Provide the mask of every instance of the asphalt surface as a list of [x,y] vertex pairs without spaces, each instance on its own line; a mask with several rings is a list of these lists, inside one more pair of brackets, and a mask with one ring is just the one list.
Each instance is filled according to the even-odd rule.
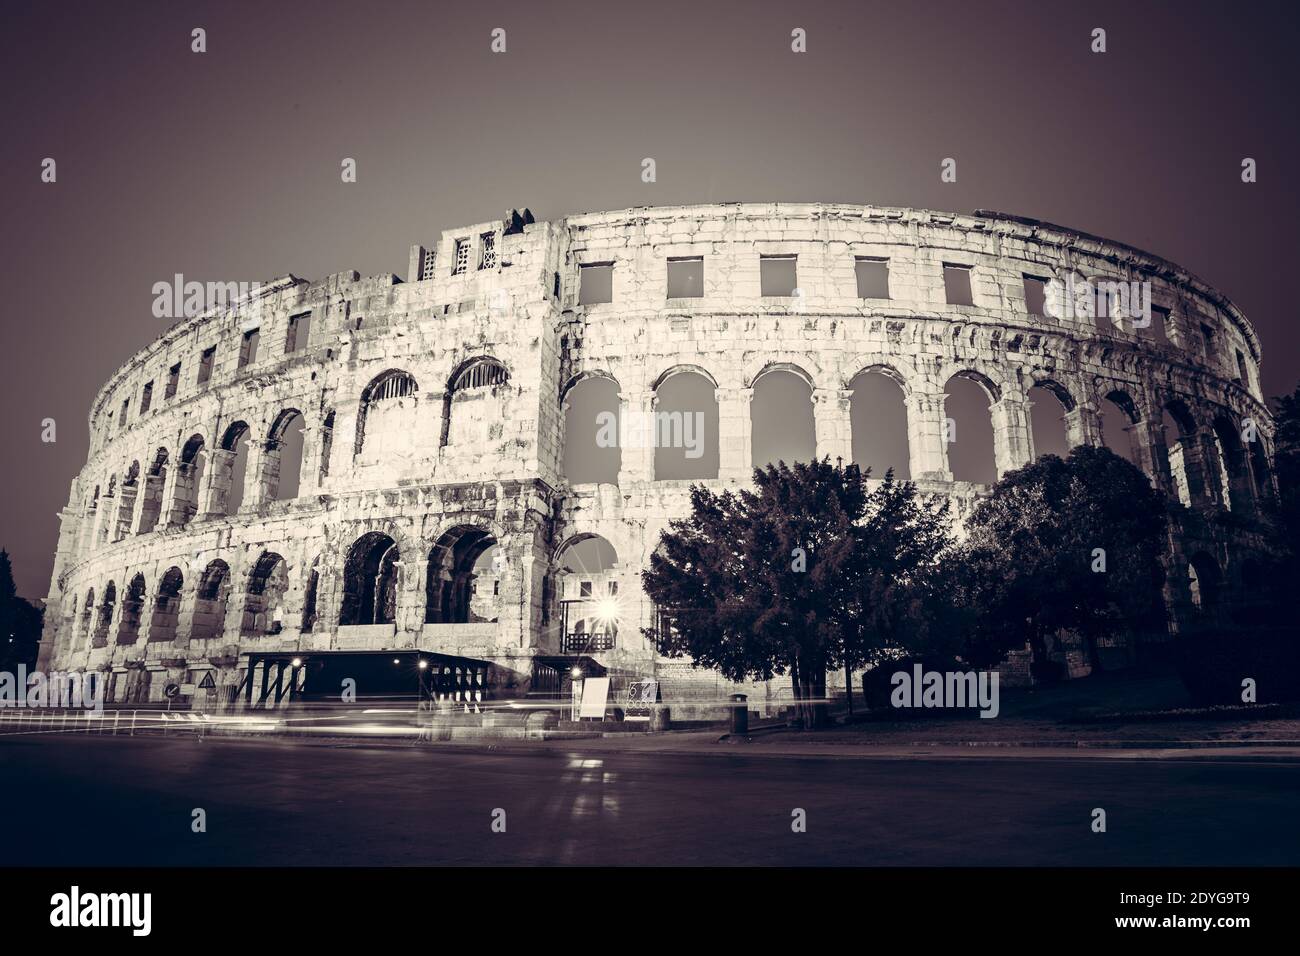
[[[723,747],[710,754],[584,751],[577,746],[510,754],[456,747],[333,747],[281,741],[53,737],[0,737],[0,866],[210,865],[996,865],[1073,866],[1300,865],[1299,762],[1240,759],[1115,760],[1057,756],[942,759],[754,755]],[[1107,832],[1092,832],[1093,808],[1106,810]],[[191,829],[196,807],[206,812],[206,833]],[[806,833],[791,830],[796,808],[806,813]]]

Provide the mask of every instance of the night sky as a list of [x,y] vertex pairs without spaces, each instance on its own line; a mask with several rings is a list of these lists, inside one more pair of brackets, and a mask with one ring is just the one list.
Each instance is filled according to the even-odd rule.
[[[1295,159],[1300,153],[1295,117],[1297,4],[864,2],[342,3],[319,3],[9,3],[1,43],[5,134],[0,143],[5,293],[0,546],[10,551],[20,594],[34,600],[46,594],[61,507],[88,450],[87,415],[94,394],[119,365],[169,324],[152,316],[152,285],[177,273],[199,280],[263,281],[288,272],[310,279],[350,268],[365,274],[406,271],[408,246],[527,205],[539,219],[640,205],[787,200],[915,206],[965,212],[985,208],[1038,218],[1134,244],[1185,266],[1238,302],[1261,334],[1265,394],[1290,392],[1300,374],[1293,292],[1297,267]],[[1108,32],[1108,53],[1090,53],[1090,31],[1100,25]],[[940,183],[939,162],[957,158],[958,183]],[[1242,185],[1239,163],[1257,159],[1260,181]],[[357,159],[358,183],[340,182],[341,158]],[[207,30],[208,53],[192,54],[190,30]],[[494,27],[507,30],[507,54],[488,50]],[[39,181],[44,157],[57,159],[57,184]],[[808,53],[790,52],[790,31],[807,30]],[[641,182],[641,158],[655,157],[658,182]],[[41,443],[41,419],[57,420],[58,442]]]

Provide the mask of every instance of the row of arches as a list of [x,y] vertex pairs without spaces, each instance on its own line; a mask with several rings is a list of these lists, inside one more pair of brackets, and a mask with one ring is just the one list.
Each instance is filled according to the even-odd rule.
[[[239,638],[274,636],[291,625],[306,633],[317,628],[325,571],[319,556],[303,569],[293,569],[281,554],[265,549],[237,583],[227,561],[215,557],[186,580],[186,572],[177,564],[166,569],[151,590],[143,572],[132,574],[121,594],[114,578],[75,597],[70,613],[73,629],[72,646],[90,648],[133,644],[221,639],[236,626]],[[499,622],[507,597],[501,586],[507,573],[501,544],[490,530],[474,525],[457,525],[444,532],[426,555],[423,624],[483,624]],[[393,625],[397,620],[404,593],[419,593],[399,586],[404,567],[418,556],[403,554],[395,538],[381,530],[361,534],[344,553],[336,605],[338,626]],[[581,535],[557,550],[543,586],[544,620],[559,608],[561,620],[569,620],[568,609],[617,598],[617,556],[609,542],[595,535]],[[579,632],[616,626],[613,615],[594,611],[574,614],[572,622]],[[238,597],[238,623],[230,621],[231,597]],[[290,586],[296,581],[299,587],[290,619]]]
[[[1063,456],[1076,444],[1103,444],[1143,469],[1189,505],[1207,498],[1230,507],[1247,508],[1250,498],[1269,494],[1268,458],[1261,440],[1246,445],[1225,411],[1215,414],[1209,427],[1214,447],[1192,448],[1208,435],[1181,398],[1163,405],[1159,424],[1145,422],[1142,407],[1120,387],[1101,394],[1093,410],[1083,410],[1068,389],[1053,379],[1035,383],[1024,396],[1029,459],[1047,453]],[[714,379],[701,369],[687,366],[659,378],[649,404],[654,420],[653,478],[705,480],[720,476],[719,390]],[[890,367],[874,366],[860,371],[847,385],[851,460],[881,476],[888,468],[903,478],[914,477],[912,439],[922,436],[921,405],[910,402],[905,380]],[[817,389],[809,375],[798,367],[777,365],[763,370],[753,381],[749,402],[750,468],[818,457]],[[609,441],[603,424],[629,412],[616,379],[598,371],[578,378],[564,393],[565,429],[562,470],[571,483],[618,483],[624,451],[636,447],[637,441]],[[954,480],[990,484],[998,478],[994,406],[1005,399],[1001,389],[986,376],[973,370],[959,370],[944,383],[937,423],[945,446],[947,471]],[[660,440],[667,436],[691,437],[690,416],[695,416],[700,442]],[[1215,465],[1207,480],[1197,473],[1201,457]]]
[[[163,526],[185,526],[198,514],[233,515],[239,511],[252,488],[261,502],[296,499],[302,486],[305,445],[305,420],[298,408],[286,408],[277,414],[258,450],[249,423],[241,419],[228,424],[212,449],[202,434],[193,434],[184,444],[177,461],[166,447],[159,447],[143,470],[138,459],[93,488],[83,509],[91,544],[102,545]],[[444,393],[440,445],[481,441],[487,428],[501,417],[493,401],[510,379],[504,364],[486,355],[469,361],[456,368]],[[375,377],[361,392],[357,417],[354,457],[365,451],[373,457],[410,445],[413,421],[408,420],[420,389],[412,374],[393,368]],[[327,476],[335,418],[332,410],[323,417],[318,453],[320,478]],[[256,460],[258,472],[250,482],[249,467]],[[205,487],[208,500],[201,500]]]
[[[482,441],[489,427],[500,419],[505,388],[510,382],[509,372],[502,362],[492,356],[478,356],[463,363],[453,370],[442,393],[438,447]],[[374,378],[361,392],[352,457],[377,457],[394,445],[409,445],[412,436],[420,431],[415,411],[420,398],[420,386],[412,374],[402,369],[389,369]]]
[[[1083,410],[1067,388],[1052,379],[1035,383],[1024,396],[1023,448],[1017,448],[1007,410],[999,423],[994,409],[1009,402],[1001,387],[984,374],[967,368],[954,372],[928,404],[913,394],[906,379],[889,365],[864,368],[841,390],[820,394],[810,375],[796,365],[778,363],[762,369],[751,382],[746,427],[750,452],[743,469],[817,457],[823,431],[844,431],[835,447],[879,477],[891,467],[900,478],[945,474],[956,480],[990,485],[1009,461],[1018,465],[1044,453],[1064,454],[1077,443],[1104,444],[1135,463],[1189,507],[1203,500],[1245,512],[1271,491],[1268,458],[1262,440],[1243,442],[1240,426],[1222,408],[1200,423],[1184,399],[1171,399],[1158,409],[1158,421],[1123,389],[1107,390]],[[234,515],[252,490],[258,503],[296,498],[303,484],[305,422],[300,410],[281,409],[259,444],[244,419],[228,424],[212,450],[199,432],[188,438],[175,460],[165,446],[109,478],[106,493],[96,484],[84,508],[83,542],[94,547],[163,526],[184,527],[198,514]],[[652,467],[643,469],[658,480],[719,478],[722,468],[722,419],[717,382],[703,368],[682,365],[660,375],[648,402],[633,408],[612,376],[599,372],[580,375],[564,392],[563,473],[570,483],[618,483],[626,454],[638,444],[629,438],[630,415],[641,413],[640,441],[653,444]],[[500,427],[502,391],[510,376],[500,361],[483,355],[456,369],[443,396],[441,444],[482,442],[489,428]],[[391,444],[409,450],[420,385],[408,372],[390,368],[362,389],[353,454],[383,456]],[[332,410],[323,417],[317,454],[320,477],[327,475],[335,417]],[[937,461],[926,430],[939,428],[943,450]]]
[[[302,485],[306,429],[304,415],[294,407],[279,411],[260,446],[260,455],[252,456],[255,444],[250,426],[242,419],[228,424],[213,449],[199,432],[188,437],[175,459],[166,447],[157,447],[142,473],[140,460],[133,461],[121,473],[108,476],[107,485],[95,485],[85,506],[83,531],[88,543],[96,546],[118,541],[132,534],[148,533],[159,527],[185,527],[199,514],[234,515],[242,506],[248,493],[250,463],[256,459],[257,470],[255,492],[261,502],[292,500],[298,496]],[[324,461],[328,461],[328,444],[333,425],[333,412],[326,415],[322,431],[325,441]]]

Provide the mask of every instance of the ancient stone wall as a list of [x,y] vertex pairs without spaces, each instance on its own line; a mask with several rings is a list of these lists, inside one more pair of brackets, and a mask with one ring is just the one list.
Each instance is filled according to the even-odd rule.
[[[668,521],[686,512],[689,480],[656,478],[654,447],[620,447],[617,482],[572,483],[565,472],[566,410],[579,389],[612,380],[622,415],[655,417],[664,385],[679,375],[704,376],[716,401],[715,488],[746,483],[753,463],[752,405],[757,382],[774,369],[795,374],[809,387],[816,455],[852,460],[854,384],[865,371],[894,381],[906,414],[908,471],[923,489],[952,497],[959,518],[988,486],[954,479],[949,460],[945,397],[954,379],[973,380],[986,394],[998,474],[1035,457],[1030,390],[1058,401],[1069,444],[1100,443],[1102,402],[1122,408],[1131,458],[1189,509],[1176,526],[1168,597],[1178,616],[1241,585],[1261,499],[1271,494],[1272,423],[1259,392],[1260,343],[1246,318],[1218,292],[1173,264],[1124,245],[1019,217],[819,204],[745,204],[625,210],[541,223],[490,222],[444,232],[436,245],[413,247],[408,280],[343,272],[314,283],[286,276],[230,307],[179,322],[123,366],[101,390],[90,412],[91,450],[63,512],[42,652],[49,667],[111,670],[138,695],[213,670],[221,684],[238,683],[249,652],[413,648],[486,659],[505,672],[526,677],[532,656],[569,649],[562,621],[589,620],[595,605],[560,610],[568,546],[597,535],[613,547],[617,563],[593,572],[592,603],[617,595],[617,641],[591,654],[622,673],[654,673],[659,664],[643,631],[657,622],[638,578]],[[1066,315],[1037,301],[1040,282],[1069,276],[1148,284],[1155,321],[1147,328],[1120,315]],[[860,262],[887,271],[887,294],[859,295]],[[670,299],[669,263],[688,263],[700,286]],[[793,289],[763,289],[767,267],[794,271]],[[589,302],[596,271],[609,278],[608,301]],[[248,360],[248,332],[257,330],[257,356]],[[949,284],[969,282],[969,305]]]

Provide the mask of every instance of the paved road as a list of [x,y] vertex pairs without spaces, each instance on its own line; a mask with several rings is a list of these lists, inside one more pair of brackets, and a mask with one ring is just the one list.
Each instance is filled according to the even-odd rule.
[[[507,755],[461,749],[308,746],[300,743],[56,737],[0,737],[1,865],[785,864],[790,865],[1300,865],[1300,820],[1295,813],[1300,763],[1198,760],[1018,759],[846,759],[560,751]],[[1108,833],[1090,832],[1092,808],[1108,811]],[[206,810],[207,833],[191,832],[192,809]],[[790,830],[794,807],[807,811],[807,833]],[[495,808],[506,810],[506,833],[491,832]]]

